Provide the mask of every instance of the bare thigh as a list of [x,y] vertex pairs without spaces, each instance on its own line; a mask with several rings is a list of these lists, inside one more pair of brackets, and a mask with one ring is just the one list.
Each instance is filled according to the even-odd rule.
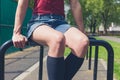
[[81,32],[81,31],[74,27],[71,27],[66,33],[65,31],[65,35],[64,33],[66,40],[66,44],[69,48],[76,47],[76,45],[82,41],[83,39],[87,39],[87,36]]
[[38,27],[34,30],[34,31],[31,37],[31,39],[40,44],[47,45],[48,45],[49,42],[52,38],[54,36],[57,34],[61,33],[57,31],[50,27],[46,25],[42,25]]
[[81,31],[74,27],[70,28],[66,33],[65,31],[66,44],[71,50],[73,54],[74,54],[78,57],[83,58],[85,57],[85,54],[87,50],[88,43],[88,39],[86,35],[81,32]]

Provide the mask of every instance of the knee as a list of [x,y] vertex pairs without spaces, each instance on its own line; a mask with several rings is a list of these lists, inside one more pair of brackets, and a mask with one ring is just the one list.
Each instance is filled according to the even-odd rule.
[[[88,48],[89,43],[89,39],[87,37],[83,37],[85,38],[79,39],[78,38],[77,43],[74,48],[75,51],[78,52],[80,51],[83,52],[83,54],[85,54]],[[81,51],[81,50],[82,50],[83,51]]]
[[54,35],[53,35],[50,40],[49,43],[49,45],[56,46],[65,45],[65,38],[63,34],[59,33]]
[[89,41],[88,37],[85,37],[80,41],[79,45],[83,46],[84,47],[88,47],[89,43]]
[[80,38],[78,37],[75,45],[73,46],[77,49],[81,48],[79,47],[86,48],[89,44],[89,39],[86,37]]
[[89,43],[89,39],[87,37],[85,38],[81,39],[83,40],[78,40],[78,42],[74,49],[73,48],[73,52],[74,52],[76,56],[80,57],[84,57],[87,52],[88,47]]

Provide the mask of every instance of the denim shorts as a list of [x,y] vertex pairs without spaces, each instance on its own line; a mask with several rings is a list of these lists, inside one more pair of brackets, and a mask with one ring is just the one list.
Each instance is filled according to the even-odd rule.
[[70,25],[66,22],[64,17],[60,15],[50,14],[41,15],[37,14],[33,14],[27,26],[27,36],[29,39],[35,29],[39,26],[44,25],[46,25],[54,29],[63,33],[65,33],[70,27]]

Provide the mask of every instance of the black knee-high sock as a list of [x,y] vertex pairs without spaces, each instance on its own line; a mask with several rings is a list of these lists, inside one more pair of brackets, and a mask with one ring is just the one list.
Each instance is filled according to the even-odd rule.
[[64,57],[56,58],[48,56],[47,61],[47,66],[48,76],[48,80],[64,80],[64,79],[65,69],[64,71],[65,68]]
[[73,76],[74,76],[81,66],[84,60],[84,58],[79,58],[71,53],[70,53],[66,59],[65,60],[65,80],[72,80]]

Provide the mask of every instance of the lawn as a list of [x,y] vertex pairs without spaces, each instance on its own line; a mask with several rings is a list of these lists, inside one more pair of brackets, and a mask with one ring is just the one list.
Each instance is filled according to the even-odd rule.
[[118,38],[120,38],[120,36],[115,36]]
[[[120,73],[120,43],[115,42],[108,40],[106,40],[104,39],[106,41],[113,47],[114,53],[114,73],[116,80],[120,80],[120,75],[119,77]],[[106,62],[107,58],[106,55],[107,57],[107,52],[105,48],[101,46],[99,48],[99,53],[102,53],[100,54],[99,54],[99,58],[104,59]],[[65,52],[65,56],[67,56],[70,51],[70,49],[66,48]],[[97,37],[96,38],[96,39],[100,40],[104,40],[102,39]],[[94,52],[94,47],[93,50]],[[93,54],[92,56],[94,56]]]

